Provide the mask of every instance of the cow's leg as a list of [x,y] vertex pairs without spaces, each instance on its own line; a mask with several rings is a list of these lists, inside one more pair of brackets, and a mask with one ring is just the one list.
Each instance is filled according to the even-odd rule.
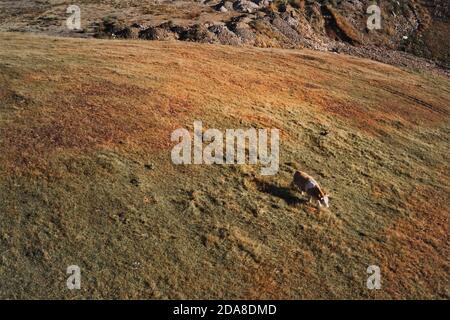
[[290,184],[290,188],[292,189],[296,189],[296,185],[294,180],[292,180]]
[[319,211],[322,207],[321,203],[319,202],[321,201],[317,201],[317,209],[319,209]]

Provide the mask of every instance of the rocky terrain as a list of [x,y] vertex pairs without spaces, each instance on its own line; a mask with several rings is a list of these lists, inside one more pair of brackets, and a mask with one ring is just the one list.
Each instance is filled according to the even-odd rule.
[[432,68],[450,68],[449,54],[450,18],[449,2],[445,0],[422,1],[410,0],[379,1],[382,18],[381,30],[368,30],[366,9],[377,1],[361,0],[336,0],[332,1],[296,0],[268,0],[172,1],[114,1],[84,0],[77,3],[82,10],[82,31],[68,31],[64,24],[67,15],[65,9],[73,2],[52,0],[42,1],[2,1],[0,4],[2,11],[0,22],[0,30],[13,31],[31,31],[62,35],[154,40],[175,40],[222,44],[238,46],[243,45],[267,48],[305,48],[326,51],[340,52],[369,58],[388,63],[424,70]]

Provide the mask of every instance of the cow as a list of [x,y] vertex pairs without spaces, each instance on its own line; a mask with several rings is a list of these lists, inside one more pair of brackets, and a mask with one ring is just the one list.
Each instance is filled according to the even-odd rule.
[[293,180],[291,184],[292,187],[297,188],[301,191],[302,195],[305,193],[309,196],[309,200],[310,204],[313,200],[317,201],[319,209],[323,206],[329,208],[329,195],[324,192],[316,181],[316,180],[306,173],[300,171],[296,171],[294,175]]

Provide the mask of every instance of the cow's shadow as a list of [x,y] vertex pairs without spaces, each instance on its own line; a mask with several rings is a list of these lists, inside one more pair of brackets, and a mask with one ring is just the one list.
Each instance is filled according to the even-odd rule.
[[257,180],[256,183],[260,191],[282,199],[290,206],[295,206],[301,204],[307,203],[308,201],[304,199],[298,197],[291,188],[287,187],[280,186],[275,184],[264,181]]

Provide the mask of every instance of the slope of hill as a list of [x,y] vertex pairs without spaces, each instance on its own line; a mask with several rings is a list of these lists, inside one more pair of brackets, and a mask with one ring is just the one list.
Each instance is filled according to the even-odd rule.
[[[136,38],[151,40],[174,40],[227,44],[237,46],[249,46],[283,48],[307,48],[325,51],[338,51],[391,64],[426,69],[436,65],[448,69],[450,65],[450,51],[448,39],[450,35],[450,2],[446,0],[434,0],[430,1],[408,0],[375,1],[369,0],[184,0],[131,0],[127,1],[105,0],[83,0],[76,3],[80,7],[82,31],[71,31],[66,27],[67,9],[74,2],[66,0],[0,0],[0,31],[27,31],[57,35],[84,37]],[[369,5],[379,3],[381,16],[381,30],[368,30],[367,25]],[[404,51],[429,60],[424,61],[404,53]]]
[[[246,48],[189,43],[89,40],[0,33],[0,63],[0,294],[2,298],[421,298],[449,298],[449,200],[450,196],[449,157],[449,79],[443,76],[409,72],[371,61],[335,54],[293,50]],[[256,166],[228,166],[212,165],[174,166],[170,159],[172,130],[182,127],[192,129],[193,120],[202,120],[206,128],[279,128],[281,132],[280,172],[273,177],[261,177]],[[288,186],[294,169],[302,169],[313,174],[332,195],[331,209],[319,211]],[[66,290],[66,267],[77,264],[82,270],[82,290]],[[367,266],[379,264],[382,274],[382,290],[371,291],[366,288]]]

